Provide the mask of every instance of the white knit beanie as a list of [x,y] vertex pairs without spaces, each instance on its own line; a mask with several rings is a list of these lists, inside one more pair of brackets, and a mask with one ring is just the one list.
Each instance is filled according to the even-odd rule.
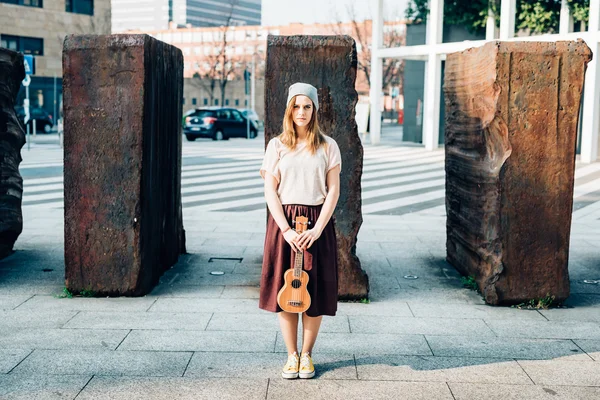
[[291,85],[288,90],[288,96],[286,104],[288,104],[293,97],[297,95],[304,95],[310,98],[314,104],[317,111],[319,107],[317,89],[313,86],[306,83],[298,82]]

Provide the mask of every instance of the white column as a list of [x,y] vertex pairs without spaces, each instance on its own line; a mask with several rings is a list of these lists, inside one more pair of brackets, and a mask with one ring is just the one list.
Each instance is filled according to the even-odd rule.
[[486,23],[486,35],[485,39],[488,41],[494,40],[495,38],[495,17],[493,11],[491,7],[488,7],[488,11]]
[[381,107],[382,85],[382,75],[383,69],[382,60],[377,51],[382,47],[383,41],[383,0],[373,0],[372,38],[371,43],[371,60],[370,83],[370,121],[369,134],[371,144],[379,144],[381,132]]
[[572,21],[571,15],[570,14],[570,10],[568,6],[568,0],[562,0],[561,4],[560,17],[559,34],[565,34],[569,33]]
[[586,41],[593,53],[593,57],[588,65],[585,78],[582,117],[581,161],[586,163],[595,162],[598,158],[598,152],[600,121],[600,61],[598,56],[600,53],[600,0],[590,0],[590,7],[589,12],[590,18],[588,28],[588,39]]
[[255,96],[256,98],[255,92],[256,94],[255,87],[255,80],[256,70],[255,63],[256,65],[255,57],[256,59],[256,54],[255,52],[252,56],[251,80],[251,100],[250,109],[254,111],[255,111]]
[[433,46],[442,42],[443,26],[443,18],[444,0],[429,0],[429,12],[427,22],[427,45],[431,46],[426,65],[426,73],[423,110],[423,142],[426,149],[431,150],[438,148],[439,136],[439,126],[441,87],[441,56],[435,53]]
[[516,4],[516,0],[501,0],[500,27],[500,40],[506,40],[510,38],[514,37],[515,25]]

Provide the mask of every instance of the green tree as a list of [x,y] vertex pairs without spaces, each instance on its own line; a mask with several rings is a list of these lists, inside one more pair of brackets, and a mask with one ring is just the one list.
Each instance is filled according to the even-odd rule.
[[[484,33],[489,7],[493,11],[497,25],[499,20],[500,0],[451,0],[445,2],[444,13],[445,23],[453,25],[463,25],[470,31],[474,33]],[[533,33],[558,32],[561,0],[519,0],[517,4],[516,28],[528,30]],[[428,13],[428,0],[410,0],[406,13],[406,17],[413,22],[424,22]],[[589,21],[589,0],[567,0],[574,21]]]

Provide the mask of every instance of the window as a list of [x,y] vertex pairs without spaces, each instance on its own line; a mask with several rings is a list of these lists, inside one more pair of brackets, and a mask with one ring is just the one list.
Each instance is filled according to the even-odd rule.
[[227,119],[227,120],[231,119],[231,115],[229,111],[230,110],[222,110],[217,112],[217,118],[222,119]]
[[229,105],[229,99],[225,99],[225,105]]
[[18,5],[34,7],[43,8],[43,1],[41,0],[0,0],[0,3],[4,3]]
[[248,104],[248,100],[246,98],[245,102],[245,106],[249,105]]
[[234,110],[231,111],[231,112],[233,119],[234,120],[238,122],[243,122],[244,120],[240,114],[240,113]]
[[66,0],[65,5],[65,10],[68,12],[89,15],[94,15],[94,7],[93,0]]
[[196,105],[197,103],[197,99],[196,98],[192,98],[192,105]]
[[204,98],[204,105],[208,105],[208,98]]
[[219,101],[218,103],[218,99],[214,99],[214,105],[218,105]]
[[235,105],[238,106],[239,106],[239,99],[236,99],[235,101]]
[[44,55],[43,48],[43,39],[39,38],[25,37],[20,36],[4,35],[0,35],[0,47],[6,48],[10,50],[21,52],[25,54],[40,55]]

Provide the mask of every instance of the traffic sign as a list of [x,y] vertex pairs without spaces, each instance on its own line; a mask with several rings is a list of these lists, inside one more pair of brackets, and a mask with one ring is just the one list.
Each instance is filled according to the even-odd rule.
[[26,75],[31,75],[35,74],[35,59],[33,55],[24,55],[24,61],[25,71]]

